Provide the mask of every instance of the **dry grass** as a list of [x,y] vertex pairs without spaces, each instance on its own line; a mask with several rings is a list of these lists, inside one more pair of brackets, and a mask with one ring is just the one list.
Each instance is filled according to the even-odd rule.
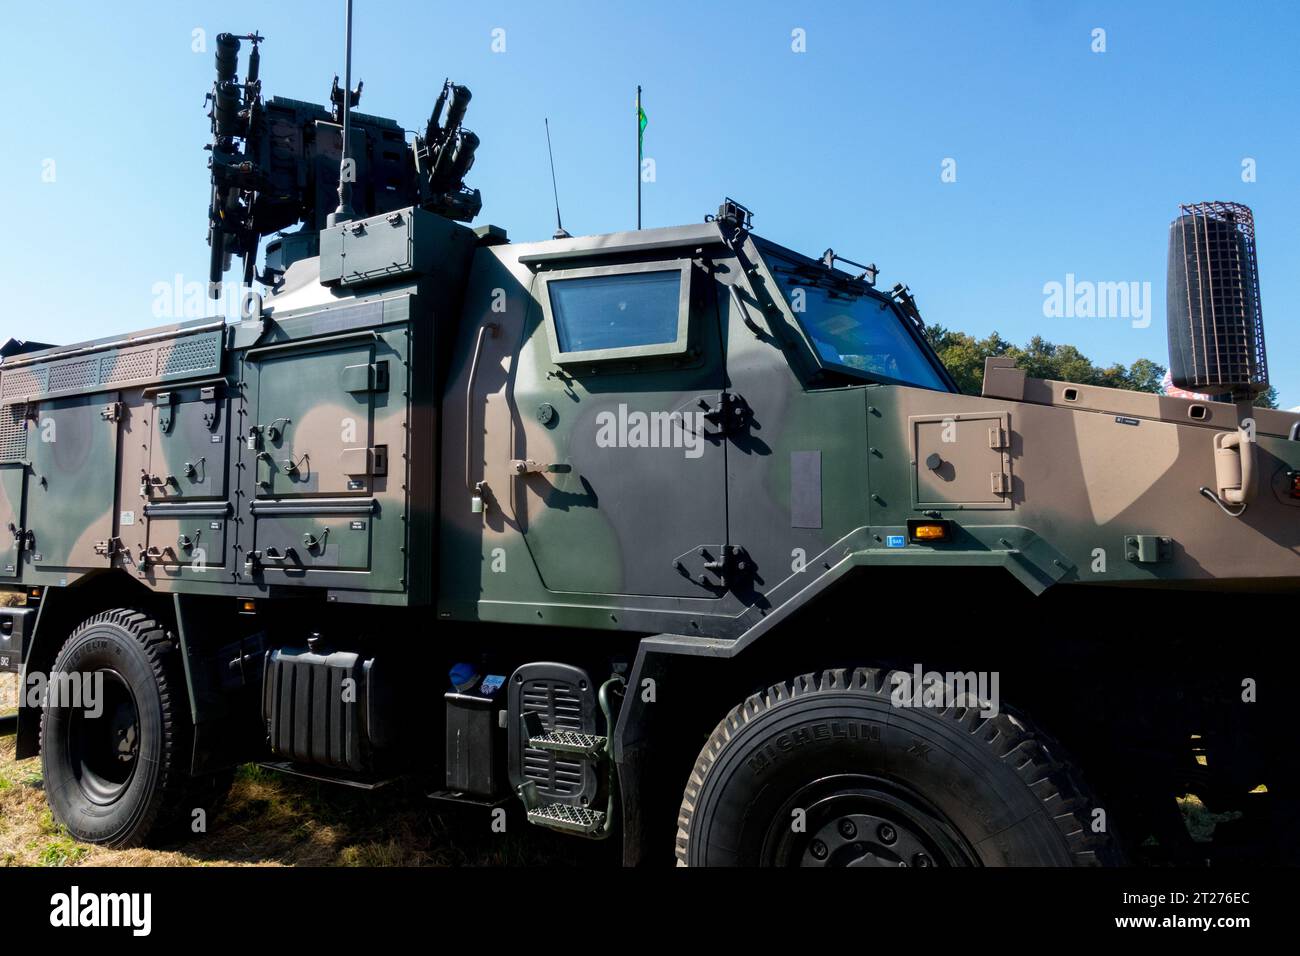
[[113,850],[75,843],[51,817],[41,787],[40,759],[15,761],[13,737],[0,737],[0,865],[37,866],[471,866],[604,864],[617,862],[617,848],[612,842],[594,843],[536,830],[511,808],[506,833],[492,833],[490,814],[486,809],[452,807],[431,803],[416,787],[398,783],[377,792],[354,791],[286,776],[251,765],[240,769],[228,803],[211,822],[208,833],[178,844],[150,849]]
[[19,674],[0,673],[0,717],[16,711],[18,703],[17,693],[19,684]]

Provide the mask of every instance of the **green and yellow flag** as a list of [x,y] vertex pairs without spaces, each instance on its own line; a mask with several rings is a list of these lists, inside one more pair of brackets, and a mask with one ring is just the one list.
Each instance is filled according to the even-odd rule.
[[640,91],[638,87],[637,113],[638,123],[638,152],[639,156],[643,155],[643,146],[644,132],[648,122],[647,116],[640,104]]

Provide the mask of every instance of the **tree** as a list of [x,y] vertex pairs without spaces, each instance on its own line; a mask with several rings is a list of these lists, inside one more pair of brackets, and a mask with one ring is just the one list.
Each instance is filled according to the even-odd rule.
[[1127,367],[1119,362],[1106,367],[1097,366],[1072,345],[1058,345],[1035,335],[1024,348],[1014,345],[995,332],[981,340],[966,333],[952,331],[936,324],[927,327],[925,333],[964,394],[980,394],[986,358],[996,356],[1008,356],[1031,377],[1157,393],[1161,392],[1165,367],[1149,359],[1139,358]]
[[1278,408],[1278,393],[1276,387],[1270,386],[1253,400],[1253,406],[1274,409]]

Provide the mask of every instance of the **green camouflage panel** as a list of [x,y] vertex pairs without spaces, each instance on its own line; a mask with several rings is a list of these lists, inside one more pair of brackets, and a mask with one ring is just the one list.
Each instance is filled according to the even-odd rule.
[[[1059,583],[1296,586],[1300,579],[1300,505],[1289,495],[1288,474],[1300,466],[1300,444],[1291,439],[1297,415],[1263,410],[1256,413],[1258,494],[1241,518],[1226,514],[1199,490],[1216,484],[1212,436],[1238,424],[1231,406],[1022,379],[1015,394],[989,394],[1002,379],[991,371],[983,398],[899,385],[853,384],[820,373],[821,360],[755,243],[748,241],[738,255],[709,226],[484,249],[476,260],[443,407],[441,610],[448,617],[736,636],[782,606],[797,606],[826,582],[856,567],[1002,567],[1034,592]],[[621,262],[629,271],[690,257],[692,347],[675,362],[578,363],[558,354],[547,306],[547,282]],[[710,423],[697,457],[670,443],[598,442],[601,424],[616,423],[622,436],[637,415],[689,413],[708,408],[722,388],[746,411],[746,425],[723,435]],[[908,520],[948,519],[953,538],[940,544],[909,540]],[[748,567],[721,586],[715,558],[724,542],[738,551]],[[903,316],[882,305],[882,320],[907,322]]]
[[36,420],[30,426],[27,446],[32,468],[27,483],[28,529],[31,533],[31,566],[37,571],[64,571],[108,566],[114,523],[119,405],[117,392],[40,401]]
[[27,467],[21,463],[0,464],[0,579],[15,579],[21,575],[21,550],[23,534],[23,493]]

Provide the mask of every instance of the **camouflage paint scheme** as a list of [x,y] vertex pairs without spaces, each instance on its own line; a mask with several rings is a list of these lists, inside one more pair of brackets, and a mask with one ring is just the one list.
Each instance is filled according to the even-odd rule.
[[[1300,587],[1300,506],[1281,485],[1287,471],[1300,467],[1300,443],[1289,438],[1300,416],[1258,410],[1259,492],[1245,515],[1232,519],[1198,492],[1214,483],[1213,434],[1237,428],[1233,406],[1206,402],[1195,421],[1183,399],[1024,379],[1015,369],[991,369],[982,398],[894,384],[854,384],[818,375],[819,361],[753,239],[725,242],[716,224],[491,248],[478,256],[466,298],[466,316],[444,405],[442,615],[448,617],[670,632],[731,639],[765,629],[854,567],[1002,566],[1035,593],[1055,584]],[[699,337],[678,363],[554,363],[545,329],[543,280],[604,262],[662,261],[693,258],[692,320]],[[752,416],[747,428],[726,437],[711,432],[702,457],[688,461],[674,448],[595,448],[598,415],[619,408],[672,411],[715,398],[722,387],[742,397]],[[740,588],[719,588],[690,557],[725,544],[743,548],[755,577]],[[461,474],[465,393],[478,330],[489,322],[501,329],[486,339],[472,395],[471,482]],[[952,542],[888,548],[889,537],[907,534],[907,521],[929,515],[954,521]],[[1128,560],[1133,534],[1170,538],[1170,554],[1150,564]],[[795,520],[792,494],[814,499],[818,518]],[[470,484],[486,482],[487,513],[472,514]],[[559,468],[516,476],[508,463],[521,459]],[[795,475],[811,453],[817,462],[816,479]],[[1009,492],[992,492],[992,472],[1009,475]],[[936,449],[946,457],[939,475],[923,461]],[[1000,427],[1005,449],[989,448],[992,427]],[[942,441],[943,425],[953,419],[953,442]]]
[[[1232,406],[1205,403],[1197,419],[1188,400],[1035,380],[994,362],[981,397],[853,378],[824,366],[763,255],[777,248],[723,222],[513,245],[494,227],[469,229],[416,208],[409,231],[384,233],[379,218],[332,241],[322,234],[323,257],[295,261],[261,316],[228,327],[207,320],[9,358],[0,365],[0,523],[27,541],[0,558],[24,584],[61,585],[115,567],[162,591],[258,596],[275,586],[318,588],[328,601],[435,606],[441,618],[750,640],[856,567],[1001,566],[1028,588],[1101,584],[1218,588],[1300,587],[1300,505],[1281,483],[1300,463],[1295,414],[1262,410],[1257,413],[1259,491],[1245,516],[1231,518],[1198,492],[1215,481],[1212,436],[1237,426]],[[547,289],[568,274],[672,269],[686,277],[687,332],[670,347],[598,360],[556,356]],[[695,447],[605,447],[601,424],[639,414],[676,413]],[[888,546],[912,518],[950,518],[955,534],[946,544]],[[724,393],[740,397],[736,428],[702,418]],[[1129,560],[1135,534],[1169,539],[1163,552]],[[885,297],[871,290],[886,321],[910,322]],[[724,548],[736,549],[736,563],[719,571]]]

